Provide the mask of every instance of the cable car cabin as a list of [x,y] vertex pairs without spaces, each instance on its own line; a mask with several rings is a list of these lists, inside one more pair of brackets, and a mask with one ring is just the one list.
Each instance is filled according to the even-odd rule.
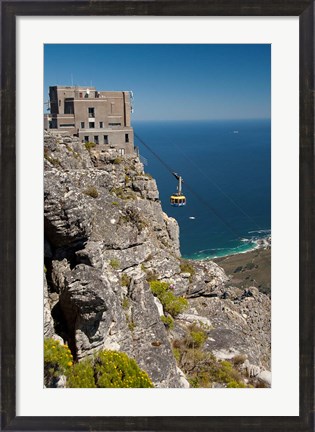
[[182,177],[178,174],[174,172],[172,173],[174,176],[178,181],[178,183],[177,192],[173,194],[170,198],[170,203],[171,205],[176,207],[185,206],[186,204],[186,198],[182,193],[182,185],[183,181]]
[[183,195],[172,195],[170,198],[170,204],[173,206],[178,207],[186,205],[186,197]]

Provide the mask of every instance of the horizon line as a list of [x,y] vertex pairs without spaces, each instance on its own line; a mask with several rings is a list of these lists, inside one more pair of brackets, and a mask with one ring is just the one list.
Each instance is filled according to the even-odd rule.
[[168,122],[175,121],[181,122],[196,121],[246,121],[263,120],[267,120],[271,121],[271,117],[256,117],[254,118],[214,118],[208,119],[210,118],[202,119],[132,119],[132,122],[136,122],[140,121],[145,122],[157,122],[161,121],[165,122],[170,121]]

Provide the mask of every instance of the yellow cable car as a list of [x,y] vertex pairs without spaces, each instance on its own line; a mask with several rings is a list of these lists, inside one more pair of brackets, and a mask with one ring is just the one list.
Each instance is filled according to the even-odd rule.
[[170,198],[170,204],[173,206],[178,207],[185,206],[186,204],[186,198],[182,193],[182,185],[183,181],[181,176],[176,173],[173,173],[174,176],[178,181],[177,193],[174,193]]

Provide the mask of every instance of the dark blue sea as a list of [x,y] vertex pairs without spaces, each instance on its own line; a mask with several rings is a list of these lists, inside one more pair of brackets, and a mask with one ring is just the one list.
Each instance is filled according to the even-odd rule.
[[[227,121],[223,121],[161,122],[133,122],[135,132],[155,154],[155,155],[135,137],[135,142],[145,163],[145,171],[151,174],[157,181],[163,210],[178,221],[180,228],[180,244],[183,257],[195,259],[210,258],[243,252],[256,248],[255,240],[270,235],[271,223],[271,127],[270,120],[239,120]],[[175,208],[169,204],[169,196],[176,191],[177,181],[168,170],[170,169],[178,173],[184,178],[183,191],[188,202],[185,207]]]

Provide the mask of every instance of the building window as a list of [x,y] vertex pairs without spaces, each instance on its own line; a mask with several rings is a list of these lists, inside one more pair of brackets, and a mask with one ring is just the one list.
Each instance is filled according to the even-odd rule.
[[89,122],[89,128],[95,128],[95,123],[93,122]]
[[85,93],[85,97],[84,95],[85,98],[89,98],[89,93]]
[[60,127],[71,128],[76,126],[73,124],[60,124]]
[[108,144],[109,143],[108,136],[109,135],[104,135],[104,144]]
[[119,149],[118,150],[118,151],[120,155],[124,155],[125,153],[125,149],[123,148]]
[[121,123],[109,123],[109,126],[121,126]]
[[84,140],[85,142],[89,142],[89,136],[84,136]]
[[95,144],[99,144],[99,137],[98,136],[94,136],[94,142]]
[[82,130],[83,129],[85,128],[85,123],[83,122],[79,123],[82,125],[80,126]]
[[99,122],[99,127],[101,128],[105,127],[104,126],[103,122]]
[[79,94],[80,99],[81,98],[82,98],[83,95],[81,91]]
[[64,113],[67,114],[74,114],[74,102],[73,98],[66,98],[64,102]]
[[129,134],[125,134],[125,142],[128,143],[129,143]]
[[95,118],[95,108],[93,107],[89,107],[88,110],[88,114],[89,118]]
[[59,106],[61,106],[61,100],[59,100]]
[[114,110],[114,102],[111,102],[111,114],[113,114]]

